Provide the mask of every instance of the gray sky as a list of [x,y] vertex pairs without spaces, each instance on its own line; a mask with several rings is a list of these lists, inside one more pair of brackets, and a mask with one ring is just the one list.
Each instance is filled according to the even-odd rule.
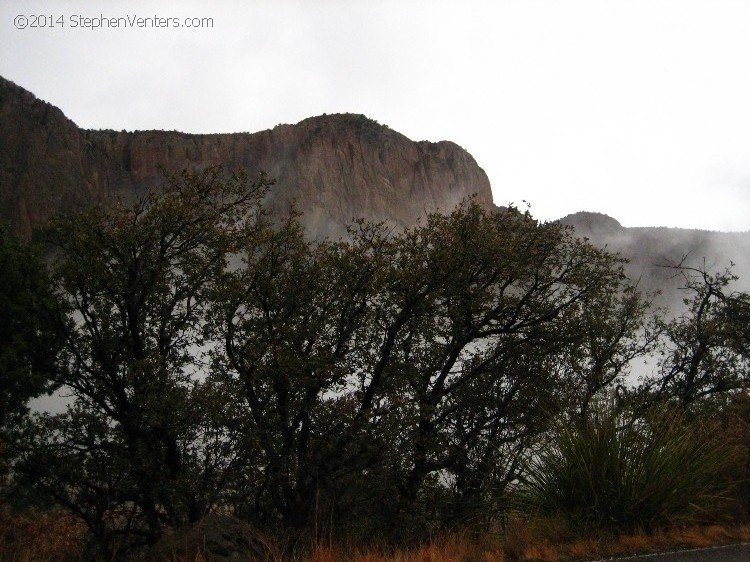
[[[217,2],[0,0],[0,74],[57,106],[82,128],[171,129],[195,133],[257,131],[323,113],[360,112],[416,140],[451,140],[466,148],[489,174],[496,204],[531,202],[533,215],[550,220],[580,210],[606,212],[626,226],[673,226],[722,230],[750,230],[750,2],[721,0],[540,1],[340,0]],[[100,18],[152,18],[146,27],[89,28]],[[212,27],[174,29],[173,22],[193,18],[213,18]],[[153,17],[169,19],[169,28],[153,27]]]

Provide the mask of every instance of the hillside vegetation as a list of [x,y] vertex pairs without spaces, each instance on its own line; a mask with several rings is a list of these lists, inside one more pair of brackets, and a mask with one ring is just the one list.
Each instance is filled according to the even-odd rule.
[[[381,224],[354,222],[341,240],[309,241],[294,209],[281,219],[262,205],[271,181],[213,168],[167,175],[164,186],[132,202],[92,207],[53,222],[38,237],[49,259],[2,230],[3,278],[33,277],[21,292],[9,282],[1,287],[3,323],[20,337],[3,339],[0,355],[11,383],[1,386],[5,518],[66,510],[87,546],[75,556],[105,560],[141,557],[174,533],[217,515],[250,527],[278,557],[300,557],[330,537],[356,548],[408,549],[454,529],[506,534],[519,521],[557,521],[566,536],[629,533],[704,522],[741,523],[747,515],[748,418],[747,385],[750,296],[731,290],[732,273],[675,267],[684,280],[685,313],[674,319],[663,317],[626,277],[622,258],[595,247],[558,222],[543,223],[514,208],[492,213],[469,198],[448,214],[429,214],[417,226],[396,232]],[[62,414],[27,411],[27,398],[53,388],[71,400]],[[632,365],[648,357],[655,361],[654,371],[635,386],[624,383]]]

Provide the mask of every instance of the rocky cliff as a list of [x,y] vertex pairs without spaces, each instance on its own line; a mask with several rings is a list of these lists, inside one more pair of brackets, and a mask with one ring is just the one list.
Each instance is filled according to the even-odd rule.
[[385,221],[396,226],[408,226],[427,211],[449,210],[462,199],[475,193],[480,203],[489,208],[493,202],[488,178],[469,153],[452,142],[413,142],[405,136],[363,116],[351,114],[325,115],[255,133],[199,135],[160,131],[121,132],[81,130],[57,108],[38,99],[15,84],[0,77],[0,220],[10,222],[16,230],[28,237],[31,229],[52,215],[114,196],[130,198],[144,189],[158,186],[162,179],[161,169],[178,170],[222,163],[227,169],[242,167],[254,174],[262,170],[277,181],[267,201],[274,209],[286,209],[293,200],[301,211],[311,236],[338,235],[344,225],[359,217]]
[[[395,226],[408,226],[429,210],[448,210],[469,194],[476,194],[481,205],[492,208],[490,185],[487,176],[467,151],[450,142],[414,142],[402,135],[361,115],[344,114],[313,117],[294,125],[283,125],[257,133],[197,135],[161,131],[123,132],[82,130],[59,110],[5,79],[0,78],[0,221],[9,222],[23,235],[52,215],[115,196],[128,199],[144,189],[158,186],[162,180],[161,167],[172,170],[220,163],[230,169],[243,166],[251,173],[264,171],[277,180],[267,203],[276,210],[286,210],[294,200],[311,236],[339,235],[344,225],[359,217],[385,221]],[[674,294],[681,281],[663,264],[679,262],[685,255],[692,265],[717,270],[736,262],[735,270],[745,282],[743,288],[750,289],[750,233],[726,233],[664,228],[625,228],[605,214],[581,212],[561,219],[597,246],[604,246],[632,260],[627,270],[632,279],[640,279],[641,288]]]

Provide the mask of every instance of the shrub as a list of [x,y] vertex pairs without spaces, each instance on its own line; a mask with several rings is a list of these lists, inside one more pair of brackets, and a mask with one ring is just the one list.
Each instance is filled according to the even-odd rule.
[[557,429],[548,443],[530,462],[521,486],[521,497],[526,504],[542,512],[562,514],[583,525],[617,531],[647,530],[659,524],[706,519],[717,514],[725,495],[725,487],[717,477],[729,457],[728,444],[693,425],[687,425],[679,415],[667,413],[652,415],[645,419],[628,420],[611,406],[597,408],[588,419]]

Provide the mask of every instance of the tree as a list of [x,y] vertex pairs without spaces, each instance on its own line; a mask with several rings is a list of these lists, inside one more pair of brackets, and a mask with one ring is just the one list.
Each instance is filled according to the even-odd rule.
[[564,368],[566,372],[565,379],[575,381],[571,387],[576,390],[571,397],[572,403],[577,409],[577,417],[582,421],[587,419],[589,411],[596,399],[612,389],[623,398],[630,393],[626,379],[634,360],[652,355],[657,349],[662,335],[662,325],[657,315],[649,319],[648,314],[654,311],[652,298],[646,298],[638,291],[637,286],[621,280],[619,290],[604,286],[600,287],[601,292],[592,291],[581,311],[580,324],[580,339],[568,348]]
[[688,293],[683,302],[686,309],[681,315],[663,324],[664,341],[661,347],[657,373],[645,381],[640,391],[652,400],[674,400],[684,408],[699,404],[710,398],[728,394],[747,387],[748,381],[750,332],[747,327],[750,316],[750,296],[746,293],[731,290],[731,284],[738,279],[730,270],[713,274],[704,269],[679,265],[673,267],[685,282],[684,290]]
[[57,221],[50,230],[50,240],[55,249],[54,280],[67,308],[56,324],[64,340],[57,379],[73,400],[65,415],[39,415],[23,436],[25,440],[16,468],[18,475],[84,519],[106,556],[127,542],[153,543],[164,527],[199,519],[217,502],[227,472],[231,472],[232,454],[221,428],[212,422],[215,408],[224,402],[206,382],[203,359],[212,340],[206,328],[210,292],[236,250],[238,235],[265,221],[259,204],[270,183],[263,177],[250,183],[242,172],[226,178],[220,167],[210,167],[200,172],[168,176],[163,190],[148,192],[131,205],[120,203],[87,209],[70,218]]
[[[17,428],[28,413],[27,404],[30,400],[54,389],[56,358],[61,346],[61,339],[55,329],[54,319],[60,305],[57,301],[44,265],[36,248],[19,240],[4,225],[0,225],[0,479],[4,479],[7,473],[8,459],[12,449],[10,434]],[[6,492],[3,485],[0,491]]]
[[293,220],[252,247],[243,266],[227,275],[219,300],[218,329],[223,331],[224,348],[216,355],[215,374],[243,400],[235,426],[245,447],[248,475],[244,503],[264,521],[280,518],[284,526],[298,528],[310,523],[320,505],[333,506],[340,521],[347,521],[361,490],[381,489],[382,531],[396,534],[410,520],[432,482],[444,489],[452,481],[455,501],[466,505],[486,501],[516,477],[527,445],[546,428],[552,416],[582,392],[580,379],[569,376],[570,351],[591,338],[593,314],[607,312],[597,320],[608,345],[596,349],[601,374],[615,362],[614,375],[599,376],[596,388],[587,388],[588,397],[605,388],[622,372],[622,356],[635,353],[628,340],[639,326],[640,301],[628,290],[620,259],[575,238],[571,231],[556,223],[540,223],[518,210],[489,214],[469,200],[449,215],[430,214],[424,224],[394,235],[382,227],[361,224],[350,231],[350,242],[307,243]]
[[[552,417],[583,391],[580,382],[566,369],[572,350],[581,350],[590,340],[591,317],[598,312],[608,312],[598,320],[612,332],[609,347],[598,350],[597,361],[614,361],[623,340],[633,337],[639,321],[623,320],[625,310],[636,319],[641,309],[636,298],[633,305],[621,304],[632,298],[622,267],[622,260],[579,239],[558,223],[541,223],[513,209],[504,213],[487,213],[474,204],[466,204],[449,215],[431,215],[424,226],[412,229],[399,238],[394,280],[380,305],[384,342],[394,333],[392,350],[376,350],[377,365],[387,359],[388,377],[399,381],[400,399],[409,403],[407,423],[397,437],[399,462],[393,465],[403,510],[416,501],[426,480],[436,474],[454,483],[455,499],[460,506],[485,506],[517,477],[521,459],[528,445],[546,429]],[[607,387],[614,376],[593,392]],[[375,376],[364,379],[372,386]]]
[[351,375],[362,368],[363,349],[372,346],[371,333],[375,312],[373,299],[386,276],[389,242],[383,230],[369,225],[352,232],[354,242],[306,241],[301,225],[293,214],[275,229],[266,230],[262,236],[251,236],[241,268],[227,272],[219,286],[214,321],[225,345],[215,354],[213,377],[236,400],[229,423],[235,431],[233,438],[243,448],[247,483],[239,487],[235,505],[239,513],[266,527],[281,518],[283,528],[303,528],[311,522],[314,502],[320,488],[335,487],[337,478],[377,462],[375,444],[348,439],[357,432],[350,426],[367,426],[357,417],[352,399]]
[[[270,182],[263,178],[249,184],[242,174],[226,178],[219,168],[169,177],[164,190],[147,194],[133,204],[94,208],[56,223],[50,234],[56,249],[52,278],[65,305],[54,326],[63,340],[56,379],[73,399],[65,415],[38,415],[20,431],[16,474],[86,520],[105,557],[125,547],[154,543],[164,528],[194,521],[219,506],[274,531],[303,531],[324,515],[342,530],[385,534],[392,539],[408,539],[493,502],[518,475],[525,452],[559,413],[584,406],[623,375],[627,361],[643,349],[634,343],[644,305],[623,275],[621,259],[580,240],[559,223],[541,223],[515,209],[491,214],[469,199],[448,215],[431,214],[414,227],[397,234],[380,225],[356,222],[342,241],[308,241],[294,210],[286,217],[268,217],[260,202]],[[366,516],[359,530],[354,516]]]
[[61,342],[54,331],[53,321],[58,305],[55,301],[52,287],[44,265],[36,249],[13,236],[5,226],[0,225],[0,329],[0,428],[12,418],[27,412],[26,404],[30,398],[36,397],[51,389],[55,371],[55,359]]

